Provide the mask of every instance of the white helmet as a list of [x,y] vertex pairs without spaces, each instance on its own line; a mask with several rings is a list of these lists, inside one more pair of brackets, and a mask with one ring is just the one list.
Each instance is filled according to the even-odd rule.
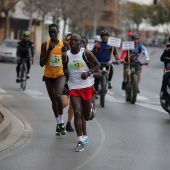
[[94,37],[94,41],[101,41],[101,39],[100,35],[95,35]]

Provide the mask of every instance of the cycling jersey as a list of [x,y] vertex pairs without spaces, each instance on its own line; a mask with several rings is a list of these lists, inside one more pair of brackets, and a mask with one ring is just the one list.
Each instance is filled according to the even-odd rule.
[[18,57],[23,58],[31,59],[30,58],[30,51],[31,53],[31,57],[34,57],[34,42],[30,39],[27,40],[29,41],[26,41],[22,39],[23,40],[18,41],[17,48],[17,53],[16,53]]
[[[93,51],[92,51],[95,56],[99,62],[108,62],[111,58],[111,56],[112,46],[108,45],[107,42],[105,42],[99,41],[101,42],[96,42],[94,46]],[[117,54],[117,52],[116,48],[114,48],[113,53],[114,56],[117,61],[119,58]]]
[[[146,49],[143,45],[144,44],[136,44],[134,49],[130,50],[130,60],[131,64],[133,62],[140,62],[140,56],[141,52],[145,57],[145,60],[148,61],[149,61],[149,57],[148,53]],[[128,61],[128,50],[123,50],[121,54],[121,55],[120,59],[123,60]]]

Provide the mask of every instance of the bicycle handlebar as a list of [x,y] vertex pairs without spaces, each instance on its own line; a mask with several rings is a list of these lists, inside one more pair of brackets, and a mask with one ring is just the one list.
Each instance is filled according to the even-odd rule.
[[135,65],[139,65],[142,66],[147,64],[145,63],[135,62],[133,63],[125,63],[126,65],[137,66]]
[[115,65],[119,65],[119,62],[118,61],[114,61],[110,63],[108,62],[101,62],[99,63],[103,66],[106,66],[114,64]]

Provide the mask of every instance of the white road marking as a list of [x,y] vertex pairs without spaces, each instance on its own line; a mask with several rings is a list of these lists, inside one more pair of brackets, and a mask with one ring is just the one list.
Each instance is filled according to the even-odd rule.
[[161,106],[148,104],[149,103],[136,103],[137,105],[145,107],[151,109],[162,112],[168,114],[168,112],[164,111],[164,110]]
[[6,91],[4,89],[0,88],[0,93],[6,93]]
[[30,89],[27,90],[23,92],[29,95],[38,96],[39,95],[43,95],[43,93],[37,90],[28,90]]

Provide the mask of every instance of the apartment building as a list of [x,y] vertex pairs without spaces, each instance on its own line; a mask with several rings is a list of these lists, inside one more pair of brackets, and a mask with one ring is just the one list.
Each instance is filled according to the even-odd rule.
[[[94,16],[94,20],[88,21],[86,22],[85,26],[85,30],[86,30],[85,34],[88,38],[90,35],[91,39],[94,33],[94,29],[96,29],[95,35],[96,34],[100,34],[100,31],[104,29],[108,29],[111,34],[115,34],[118,32],[119,22],[119,8],[120,10],[119,0],[98,0],[94,10],[96,10],[96,15]],[[95,27],[97,28],[94,28]]]

